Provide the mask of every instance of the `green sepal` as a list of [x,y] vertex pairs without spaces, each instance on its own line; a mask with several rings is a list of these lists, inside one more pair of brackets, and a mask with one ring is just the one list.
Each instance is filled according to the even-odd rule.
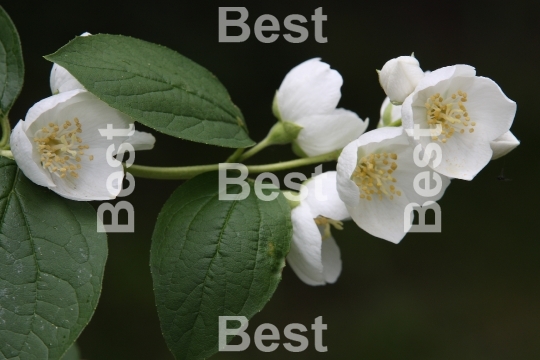
[[278,121],[282,121],[281,116],[279,109],[279,107],[277,101],[277,95],[278,91],[277,90],[273,99],[272,107],[272,111],[274,115],[278,120]]
[[267,137],[268,144],[277,144],[281,145],[290,143],[297,139],[298,136],[303,127],[287,121],[280,121],[275,124],[271,129]]

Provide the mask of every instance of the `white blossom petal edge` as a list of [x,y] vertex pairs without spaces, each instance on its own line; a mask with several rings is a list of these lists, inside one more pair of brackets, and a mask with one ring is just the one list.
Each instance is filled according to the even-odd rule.
[[[99,129],[106,129],[109,123],[115,129],[126,129],[133,126],[133,120],[126,115],[112,108],[87,91],[79,89],[60,93],[44,99],[34,105],[28,112],[24,121],[19,121],[11,135],[11,143],[13,155],[19,167],[28,178],[39,185],[47,187],[66,198],[81,201],[114,199],[121,190],[119,184],[124,174],[122,166],[114,167],[108,164],[106,153],[110,145],[114,145],[113,156],[118,150],[119,146],[130,138],[124,137],[114,137],[111,141],[100,134]],[[135,149],[151,149],[156,139],[150,134],[136,133],[131,136],[137,139]],[[108,178],[115,173],[116,182],[108,183]]]
[[491,160],[497,159],[509,153],[521,143],[512,133],[513,132],[508,131],[494,140],[490,142],[490,146],[493,152]]
[[343,148],[348,143],[364,132],[368,125],[368,120],[363,121],[354,112],[336,107],[341,97],[340,89],[343,83],[341,75],[317,57],[304,62],[292,69],[285,77],[276,94],[274,106],[275,114],[280,120],[295,123],[303,128],[295,141],[304,153],[309,156],[319,155]]
[[[456,65],[439,69],[425,75],[413,92],[402,104],[402,121],[404,129],[413,129],[416,124],[422,129],[432,129],[433,136],[423,136],[418,141],[424,149],[430,142],[435,142],[442,147],[442,161],[434,170],[449,177],[470,180],[490,161],[494,153],[489,144],[510,130],[516,111],[516,103],[506,97],[498,85],[490,79],[475,76],[475,69],[467,65]],[[435,128],[440,125],[443,133],[436,135]]]
[[293,236],[290,251],[287,257],[287,261],[298,277],[308,285],[324,285],[328,283],[334,283],[340,275],[342,266],[340,251],[338,246],[330,232],[330,225],[340,229],[342,225],[341,221],[350,218],[345,205],[339,198],[336,188],[336,172],[326,172],[308,180],[300,195],[305,198],[292,211]]
[[[345,203],[350,215],[357,225],[372,235],[398,244],[409,229],[411,224],[404,225],[404,212],[407,205],[411,203],[422,205],[427,201],[435,201],[441,198],[450,181],[446,176],[441,176],[427,167],[421,168],[415,164],[413,154],[413,147],[409,142],[408,136],[401,127],[385,127],[367,132],[344,148],[338,160],[337,169],[337,190],[340,197]],[[435,195],[418,194],[414,187],[416,175],[427,171],[431,189],[440,188]]]
[[52,68],[50,76],[50,85],[52,94],[57,94],[68,91],[79,89],[85,89],[83,85],[72,75],[63,67],[55,63]]

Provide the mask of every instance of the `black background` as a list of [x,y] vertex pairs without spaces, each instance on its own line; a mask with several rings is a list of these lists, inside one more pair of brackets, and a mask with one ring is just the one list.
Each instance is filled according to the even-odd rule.
[[[540,243],[538,233],[539,178],[539,109],[540,51],[539,13],[531,1],[484,1],[348,2],[297,1],[257,3],[233,0],[189,2],[1,1],[19,30],[26,67],[25,87],[10,115],[13,126],[35,102],[50,95],[48,81],[51,64],[42,59],[82,32],[123,34],[168,46],[211,70],[223,83],[244,114],[253,140],[261,140],[272,125],[271,101],[285,74],[296,64],[317,56],[343,74],[341,106],[371,119],[370,129],[376,125],[383,96],[375,71],[391,58],[414,52],[425,71],[460,63],[475,66],[478,75],[493,78],[519,106],[512,130],[523,144],[504,158],[492,162],[471,182],[455,180],[439,203],[444,212],[442,234],[409,234],[398,246],[370,236],[349,222],[343,232],[333,232],[342,250],[343,272],[337,284],[321,287],[306,286],[286,267],[283,281],[268,306],[250,322],[248,333],[252,334],[258,324],[269,322],[282,329],[289,323],[301,323],[308,327],[318,315],[329,325],[323,336],[328,353],[315,352],[312,331],[308,332],[311,346],[304,353],[288,353],[282,346],[273,353],[260,353],[253,344],[244,353],[216,354],[215,359],[444,359],[540,359]],[[110,234],[109,256],[101,299],[94,318],[78,340],[84,359],[172,359],[161,336],[153,295],[148,259],[153,224],[163,203],[181,182],[136,179],[136,192],[128,198],[136,210],[136,234]],[[218,8],[222,6],[246,6],[250,14],[247,23],[252,27],[258,15],[274,14],[281,22],[289,14],[302,14],[308,19],[320,5],[328,17],[323,27],[328,44],[315,42],[312,22],[308,22],[309,39],[301,44],[289,44],[282,36],[273,44],[262,44],[252,35],[244,44],[218,43]],[[157,133],[155,151],[137,154],[137,163],[151,165],[190,165],[221,162],[230,150],[181,141]],[[294,158],[288,146],[268,148],[249,163],[265,163]],[[503,170],[509,181],[496,180]],[[335,164],[325,164],[325,170],[331,170]],[[306,175],[314,169],[304,168]]]

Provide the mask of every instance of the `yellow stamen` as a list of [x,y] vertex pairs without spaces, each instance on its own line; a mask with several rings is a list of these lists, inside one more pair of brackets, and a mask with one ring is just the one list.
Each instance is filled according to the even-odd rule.
[[322,237],[323,240],[327,239],[331,237],[330,226],[332,226],[338,230],[343,230],[343,223],[340,221],[329,218],[322,216],[318,216],[318,217],[314,219],[315,223],[319,226],[324,226],[324,229]]
[[[75,171],[82,169],[81,163],[83,159],[81,157],[85,152],[81,150],[90,149],[89,145],[81,144],[83,140],[75,135],[77,133],[83,133],[82,126],[79,120],[74,118],[75,126],[70,121],[66,121],[61,124],[57,124],[50,122],[47,127],[42,128],[36,132],[33,140],[36,144],[36,149],[40,154],[42,167],[60,178],[65,178],[67,174],[71,178],[76,179],[80,175]],[[89,160],[93,160],[94,156],[88,155]]]
[[[455,93],[445,98],[438,93],[430,96],[425,104],[427,111],[427,123],[431,129],[435,129],[439,125],[442,127],[441,134],[437,136],[432,136],[432,141],[438,141],[445,144],[459,129],[460,135],[464,133],[464,127],[472,126],[476,126],[476,122],[469,122],[470,118],[464,103],[467,102],[467,93],[459,90]],[[474,131],[469,130],[470,134]]]
[[[386,154],[373,153],[363,157],[359,160],[355,169],[350,179],[358,186],[360,193],[360,199],[365,199],[372,202],[373,198],[371,195],[375,195],[380,201],[386,197],[391,200],[395,197],[391,194],[398,194],[395,186],[391,183],[396,183],[397,179],[390,175],[399,168],[397,162],[390,163],[387,159],[388,157],[394,160],[398,160],[398,155],[395,153]],[[399,197],[402,192],[399,192]]]

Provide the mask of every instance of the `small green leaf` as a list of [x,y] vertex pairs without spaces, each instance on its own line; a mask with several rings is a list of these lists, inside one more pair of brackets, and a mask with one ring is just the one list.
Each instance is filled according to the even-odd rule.
[[19,36],[13,23],[8,15],[0,5],[0,117],[7,114],[22,89],[24,74],[24,67]]
[[97,232],[96,213],[88,203],[66,200],[45,188],[36,185],[27,179],[17,167],[14,161],[0,157],[0,355],[8,359],[60,359],[75,341],[94,313],[101,290],[102,278],[107,255],[106,234]]
[[[163,334],[170,349],[177,359],[204,359],[218,351],[218,326],[219,316],[245,316],[249,319],[263,308],[277,288],[289,249],[292,232],[290,208],[284,196],[280,193],[278,198],[272,201],[265,201],[258,199],[253,188],[253,182],[249,183],[250,194],[246,199],[231,201],[219,200],[218,187],[218,174],[214,172],[200,175],[179,187],[166,203],[159,216],[153,236],[151,252],[151,266],[157,306]],[[228,185],[227,194],[239,194],[241,189],[240,185]]]
[[90,91],[111,106],[129,115],[136,121],[169,135],[188,140],[227,147],[240,148],[252,146],[254,142],[249,138],[241,111],[233,104],[227,91],[215,76],[201,66],[172,50],[162,46],[137,39],[118,35],[97,34],[92,36],[77,37],[55,53],[45,58],[64,67]]

